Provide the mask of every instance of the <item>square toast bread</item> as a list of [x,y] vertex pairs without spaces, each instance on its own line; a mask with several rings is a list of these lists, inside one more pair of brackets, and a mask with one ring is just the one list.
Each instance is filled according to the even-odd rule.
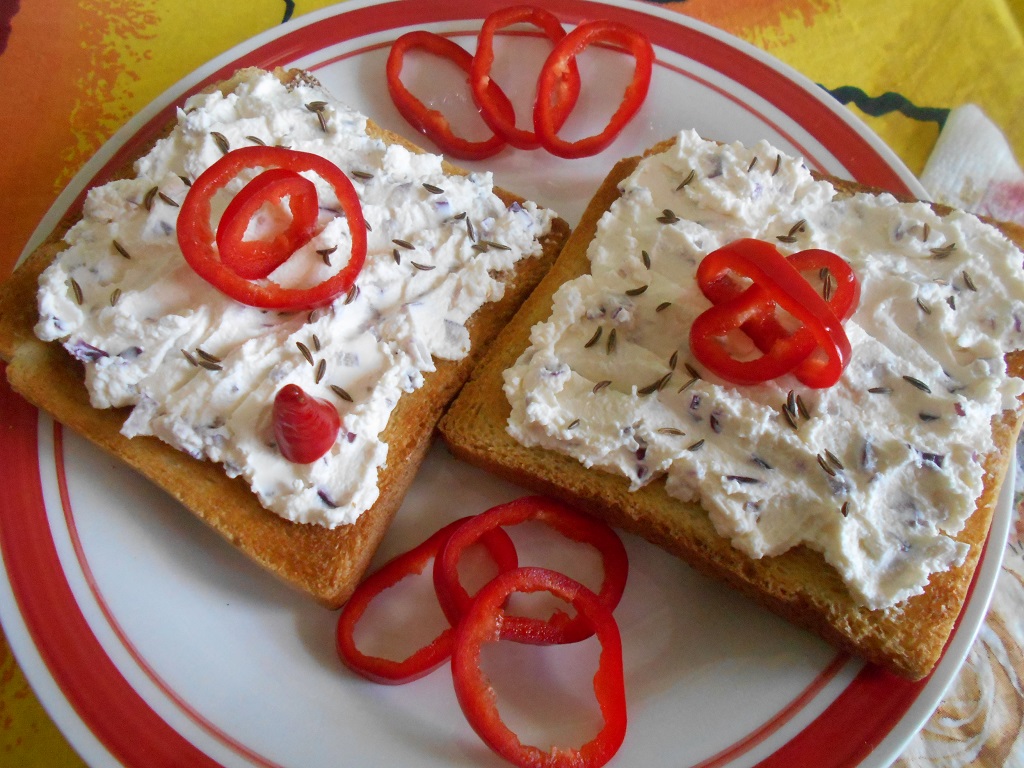
[[[619,196],[618,183],[632,173],[641,157],[622,159],[611,171],[592,200],[557,261],[509,325],[500,334],[471,379],[441,421],[440,430],[453,455],[539,493],[545,493],[590,512],[673,553],[704,574],[723,580],[779,615],[815,633],[838,648],[913,680],[927,675],[941,655],[968,594],[978,560],[984,547],[1003,479],[1012,463],[1024,405],[1005,413],[992,424],[997,451],[985,457],[984,491],[970,520],[956,538],[971,546],[963,566],[933,576],[924,593],[886,610],[868,610],[854,601],[837,572],[819,554],[803,545],[778,556],[753,559],[738,550],[716,532],[706,512],[698,504],[679,501],[666,492],[664,478],[631,492],[628,479],[585,467],[573,457],[545,449],[523,447],[505,429],[511,408],[503,390],[503,374],[528,346],[531,327],[548,319],[554,293],[563,283],[590,271],[587,249],[596,232],[599,219]],[[1024,376],[1024,352],[1008,355],[1009,374]],[[855,183],[829,178],[840,193],[871,191]],[[1024,229],[1013,225],[999,225],[1018,246],[1024,245]],[[648,155],[665,148],[665,142],[650,149]]]
[[[128,412],[124,409],[97,410],[90,405],[81,367],[59,344],[42,342],[32,332],[37,320],[36,292],[39,275],[63,248],[63,235],[81,216],[80,207],[69,211],[56,228],[0,288],[0,355],[6,362],[6,374],[11,387],[32,404],[150,479],[259,565],[329,608],[343,605],[361,579],[431,445],[437,420],[469,375],[478,358],[554,261],[570,230],[565,221],[556,218],[538,256],[520,260],[515,269],[502,275],[505,289],[502,299],[485,305],[468,321],[472,352],[459,361],[436,360],[436,370],[425,374],[423,387],[401,397],[381,437],[389,446],[389,460],[378,476],[379,499],[353,524],[330,529],[317,525],[293,523],[263,508],[242,478],[230,479],[219,465],[195,459],[153,437],[126,438],[119,432]],[[417,152],[425,151],[371,122],[367,125],[370,135]],[[306,73],[282,70],[275,73],[284,82],[310,78]],[[523,198],[498,188],[495,193],[508,205]],[[133,158],[113,178],[131,176]],[[226,94],[234,88],[232,79],[216,85]],[[444,162],[445,173],[464,174],[463,170]]]

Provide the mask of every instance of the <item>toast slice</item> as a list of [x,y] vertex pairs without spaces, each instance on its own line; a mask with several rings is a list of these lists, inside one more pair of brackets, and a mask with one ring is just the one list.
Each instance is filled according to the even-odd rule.
[[[481,353],[550,266],[568,234],[568,224],[555,217],[548,233],[541,237],[542,253],[519,261],[499,275],[505,291],[499,299],[483,305],[466,323],[471,343],[470,353],[458,360],[435,359],[435,369],[424,374],[421,387],[401,395],[380,437],[389,446],[388,461],[378,474],[378,499],[353,523],[332,528],[291,522],[263,507],[244,479],[228,477],[220,465],[192,457],[151,436],[128,438],[121,433],[128,408],[93,408],[83,382],[83,367],[59,343],[44,343],[32,331],[39,318],[36,297],[40,274],[65,247],[63,236],[81,216],[81,209],[72,210],[46,240],[0,288],[0,356],[7,361],[6,374],[12,388],[36,406],[149,478],[258,564],[297,589],[331,608],[344,603],[363,575],[429,448],[438,418],[468,376]],[[368,121],[366,132],[389,146],[398,144],[415,153],[423,152],[400,137]],[[318,84],[308,74],[297,71],[280,71],[273,73],[284,83]],[[523,199],[503,190],[494,190],[507,207]],[[224,94],[232,93],[239,76],[216,86]],[[133,171],[129,162],[114,178],[130,178]],[[466,174],[444,161],[445,174]]]
[[[968,548],[961,564],[932,575],[923,592],[890,607],[869,609],[854,597],[836,569],[818,552],[803,544],[773,556],[751,557],[718,532],[706,508],[670,495],[663,476],[632,490],[626,476],[587,466],[568,453],[547,447],[528,447],[511,436],[508,428],[512,407],[504,390],[505,376],[531,344],[531,330],[550,319],[554,293],[566,283],[592,270],[588,250],[602,218],[621,196],[620,183],[634,172],[642,158],[634,156],[617,163],[598,190],[553,268],[503,331],[440,423],[441,434],[455,456],[524,486],[574,504],[677,555],[703,573],[721,579],[783,617],[820,635],[832,645],[913,680],[927,675],[941,655],[966,598],[979,557],[984,546],[1003,479],[1012,462],[1024,407],[1006,410],[992,420],[993,450],[984,456],[984,488],[968,521],[954,537]],[[1024,376],[1024,352],[1011,352],[1006,358],[1010,375]],[[869,191],[853,183],[832,179],[839,194]],[[1024,231],[1008,224],[1001,230],[1019,246],[1024,243]],[[670,140],[650,149],[646,156],[659,154],[673,144]],[[673,392],[686,377],[682,372],[671,387]],[[628,248],[639,252],[640,244],[631,241]],[[603,368],[606,377],[615,378],[610,368]],[[588,338],[589,325],[578,339]]]

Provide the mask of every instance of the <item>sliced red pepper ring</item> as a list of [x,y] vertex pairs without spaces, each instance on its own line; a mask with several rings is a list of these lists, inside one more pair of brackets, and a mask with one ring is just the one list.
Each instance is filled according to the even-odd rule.
[[[470,73],[473,56],[448,38],[425,31],[413,31],[400,36],[391,47],[386,66],[386,80],[389,92],[397,109],[410,124],[436,144],[444,153],[461,159],[478,160],[493,156],[505,146],[505,138],[497,134],[483,141],[472,141],[455,134],[447,118],[437,110],[429,108],[406,88],[401,78],[405,54],[409,51],[419,49],[436,56],[450,60],[466,73]],[[514,124],[515,112],[512,103],[495,83],[489,82],[483,95],[495,114]]]
[[[752,285],[744,288],[726,273],[713,280],[699,285],[705,296],[715,304],[721,304],[735,298],[745,290],[754,292],[749,299],[759,296],[765,307],[740,326],[740,330],[749,337],[762,352],[767,352],[778,342],[792,333],[779,322],[774,312],[774,302],[769,293],[762,286]],[[799,272],[828,270],[831,288],[827,304],[841,322],[851,317],[859,302],[860,285],[855,273],[846,261],[833,252],[821,249],[808,249],[787,256],[786,260]],[[819,379],[817,372],[822,364],[819,359],[805,359],[796,366],[794,374],[803,383],[813,387]],[[799,338],[794,340],[807,350],[806,357],[810,357],[818,347],[807,329],[800,328],[794,332]]]
[[[554,155],[565,158],[578,158],[596,154],[609,146],[640,108],[648,92],[653,71],[654,51],[647,37],[640,32],[623,24],[608,20],[597,20],[580,24],[557,43],[542,67],[537,89],[537,98],[534,109],[534,128],[542,146]],[[576,58],[583,50],[596,43],[604,43],[631,54],[635,60],[634,74],[623,95],[623,99],[601,132],[575,141],[564,140],[556,134],[566,119],[559,94],[559,90]]]
[[[383,592],[408,577],[422,573],[428,562],[435,558],[453,531],[464,522],[465,517],[443,527],[419,545],[393,558],[361,582],[341,611],[336,633],[336,647],[341,660],[357,674],[376,682],[386,684],[400,684],[423,677],[444,663],[451,655],[454,643],[454,630],[451,626],[402,661],[366,654],[359,650],[354,635],[356,627],[369,605]],[[501,572],[517,568],[518,559],[514,544],[504,531],[496,528],[480,539]]]
[[774,309],[766,291],[755,286],[729,300],[713,305],[694,319],[690,332],[690,348],[697,360],[709,370],[730,382],[743,385],[758,384],[778,378],[792,371],[813,353],[816,341],[810,336],[781,335],[760,357],[743,360],[737,359],[721,340],[731,331],[744,330],[766,313]]
[[[690,332],[690,346],[698,360],[721,377],[738,384],[762,383],[796,369],[802,382],[811,387],[829,387],[837,382],[850,358],[851,348],[841,321],[852,312],[859,297],[859,284],[851,269],[837,256],[826,251],[816,251],[790,261],[768,242],[752,239],[742,239],[716,250],[703,259],[697,270],[697,282],[711,301],[722,300],[696,318]],[[838,295],[833,297],[836,312],[800,274],[800,270],[824,265],[838,274]],[[717,339],[735,328],[747,332],[764,354],[752,360],[736,360]],[[803,325],[789,334],[773,319],[776,305],[791,314]],[[753,281],[753,285],[741,290],[729,277],[730,272]],[[824,358],[812,355],[819,349],[824,352]]]
[[[496,10],[486,18],[479,33],[470,71],[470,84],[474,100],[483,118],[494,132],[505,139],[511,146],[522,149],[534,149],[541,145],[535,131],[521,129],[516,126],[514,110],[510,120],[506,110],[494,101],[491,72],[495,56],[493,44],[495,33],[499,30],[518,23],[528,23],[540,29],[549,40],[556,43],[566,36],[564,29],[556,16],[543,8],[529,5],[518,5]],[[559,75],[552,87],[553,108],[556,130],[563,124],[575,105],[580,92],[581,84],[578,68],[573,59]]]
[[[473,729],[494,751],[517,766],[588,766],[592,768],[604,765],[614,756],[624,740],[627,722],[621,639],[617,625],[607,604],[586,587],[564,575],[544,568],[519,568],[503,573],[481,588],[458,628],[452,660],[452,672],[455,691],[461,708]],[[506,638],[503,625],[510,619],[502,607],[513,592],[532,592],[547,591],[570,604],[600,642],[601,648],[593,685],[604,723],[593,739],[577,748],[557,746],[546,752],[537,747],[522,744],[519,738],[501,719],[493,686],[481,668],[481,650],[484,645]]]
[[[860,295],[860,285],[855,273],[846,261],[833,252],[820,249],[809,249],[786,256],[786,260],[799,272],[828,270],[833,280],[831,293],[826,301],[834,314],[841,320],[847,320],[856,308]],[[747,288],[740,285],[727,273],[712,281],[700,285],[702,291],[708,299],[717,304],[734,298]],[[762,328],[758,336],[762,337],[768,346],[778,338],[789,334],[773,314],[766,314],[761,318],[757,318],[758,327]],[[759,338],[742,328],[755,342],[759,342]],[[764,292],[765,302],[771,302],[770,296]]]
[[[826,302],[840,323],[851,317],[860,301],[860,284],[855,273],[848,263],[836,254],[822,249],[810,249],[787,256],[787,260],[799,272],[827,269],[831,287],[831,295]],[[816,346],[809,357],[798,365],[794,373],[798,380],[810,387],[827,387],[833,384],[830,364],[821,357]],[[796,333],[807,334],[807,330],[800,328]],[[752,337],[757,345],[762,348],[757,338]]]
[[[363,266],[366,254],[366,228],[358,195],[348,177],[330,161],[317,155],[278,147],[252,146],[233,150],[212,165],[195,180],[180,208],[177,223],[177,237],[183,256],[196,273],[220,291],[243,304],[267,309],[292,310],[311,309],[328,304],[351,287]],[[296,173],[306,172],[317,175],[333,189],[348,224],[351,246],[348,263],[335,274],[317,285],[306,288],[288,288],[266,279],[256,281],[243,277],[221,258],[211,221],[213,197],[241,173],[254,169],[268,169],[283,168]],[[254,196],[238,206],[244,211],[258,199]],[[233,233],[234,222],[224,224],[222,219],[222,226]]]
[[[599,597],[610,609],[614,609],[622,595],[628,574],[628,561],[623,542],[606,523],[581,513],[552,499],[541,496],[530,496],[497,506],[469,519],[452,534],[434,563],[434,582],[440,604],[450,622],[455,626],[467,610],[472,599],[459,582],[458,565],[462,552],[487,531],[535,520],[546,524],[571,540],[588,544],[596,548],[602,558],[604,574]],[[557,611],[547,620],[509,614],[503,619],[502,636],[518,642],[536,644],[555,644],[576,642],[589,636],[591,629],[585,619]]]
[[[231,200],[221,217],[216,234],[216,240],[222,262],[240,276],[252,280],[265,278],[314,236],[318,221],[319,209],[316,187],[311,181],[291,170],[283,168],[272,168],[255,177]],[[275,230],[270,239],[260,238],[246,239],[246,234],[253,219],[265,206],[281,206],[286,201],[291,217],[286,227]]]

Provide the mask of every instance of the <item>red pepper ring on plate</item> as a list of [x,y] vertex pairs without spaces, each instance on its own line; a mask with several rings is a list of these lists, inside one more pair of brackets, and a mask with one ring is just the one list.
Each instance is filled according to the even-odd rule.
[[[420,678],[434,670],[451,656],[455,636],[453,627],[443,630],[438,636],[403,660],[394,660],[365,654],[358,649],[354,636],[355,628],[370,603],[383,592],[408,577],[422,573],[428,562],[436,556],[452,532],[464,522],[464,518],[446,525],[414,548],[394,557],[360,583],[341,611],[336,632],[336,647],[341,660],[356,673],[370,680],[384,684],[400,684]],[[517,568],[518,559],[514,544],[507,534],[498,528],[486,533],[480,540],[502,572]]]
[[[271,168],[251,180],[230,202],[221,217],[216,234],[216,240],[222,262],[241,277],[252,280],[265,278],[314,236],[318,222],[319,208],[316,187],[312,182],[294,171],[283,168]],[[286,203],[291,216],[287,226],[274,232],[271,239],[244,239],[251,220],[266,205],[282,206]]]
[[[822,388],[835,385],[850,359],[851,347],[840,318],[798,271],[798,266],[820,258],[820,253],[792,263],[768,242],[752,239],[742,239],[714,251],[703,259],[697,270],[697,283],[713,295],[732,293],[731,298],[714,305],[696,318],[690,330],[690,347],[699,361],[719,376],[736,384],[756,384],[776,378],[801,366],[802,381],[809,386]],[[732,330],[741,329],[746,325],[768,348],[759,359],[736,360],[718,340]],[[776,335],[766,318],[774,313],[776,306],[792,314],[803,326],[791,334]],[[853,283],[843,282],[842,299],[837,301],[837,308],[843,308],[848,300],[853,307],[859,295],[859,287],[854,276]],[[729,272],[751,280],[753,285],[738,293],[725,282]],[[824,359],[810,356],[819,348],[825,353]],[[843,260],[836,257],[835,267]]]
[[[564,575],[544,568],[518,568],[501,574],[481,588],[458,627],[451,665],[455,692],[461,708],[472,728],[494,751],[517,766],[545,766],[552,768],[567,766],[602,767],[615,755],[624,740],[627,722],[621,637],[610,607],[589,589]],[[571,604],[592,634],[596,634],[601,648],[593,685],[604,723],[593,739],[578,748],[554,747],[546,752],[534,746],[522,744],[519,738],[501,719],[494,689],[481,667],[481,650],[484,644],[507,638],[503,626],[511,617],[504,613],[503,605],[514,592],[533,592],[546,591]]]
[[[203,172],[193,183],[179,211],[177,223],[177,238],[184,257],[195,272],[224,294],[244,304],[267,309],[290,310],[311,309],[328,304],[351,287],[363,266],[366,253],[366,228],[358,195],[348,177],[329,160],[314,154],[270,146],[251,146],[232,150]],[[350,231],[351,253],[347,264],[331,277],[309,288],[287,288],[267,279],[256,281],[244,277],[221,258],[211,222],[213,197],[242,172],[258,168],[266,169],[282,168],[297,173],[307,172],[317,175],[334,190]],[[255,192],[238,209],[248,210],[259,202]],[[223,222],[217,227],[229,233],[236,232],[234,221]],[[235,234],[225,234],[233,241]],[[263,191],[273,189],[268,184]]]
[[[534,126],[541,145],[554,155],[565,158],[578,158],[596,154],[609,146],[624,127],[640,108],[648,92],[653,71],[654,53],[652,45],[644,34],[624,24],[607,20],[596,20],[580,24],[557,43],[542,67],[537,89],[537,98],[534,109]],[[594,43],[605,43],[631,54],[635,60],[634,74],[623,95],[623,99],[603,130],[596,134],[572,142],[561,139],[557,133],[567,116],[563,112],[558,94],[559,87],[582,51]]]
[[[544,523],[568,538],[594,547],[602,557],[604,574],[598,597],[611,611],[618,603],[624,590],[628,572],[627,554],[621,540],[608,525],[547,497],[529,496],[499,505],[468,519],[453,532],[434,562],[434,581],[439,603],[452,624],[457,625],[473,600],[459,582],[458,565],[463,551],[489,531],[534,520]],[[502,622],[502,636],[517,642],[536,644],[557,644],[575,642],[589,637],[592,629],[586,620],[578,616],[572,617],[561,611],[557,611],[547,620],[507,614]]]
[[[535,131],[517,128],[514,111],[510,121],[507,114],[493,99],[491,71],[495,57],[493,44],[495,33],[499,30],[517,23],[526,22],[540,29],[549,40],[556,43],[566,36],[564,29],[556,16],[541,7],[529,5],[518,5],[496,10],[487,16],[478,35],[476,51],[473,57],[469,80],[474,100],[484,120],[495,133],[505,139],[511,146],[522,149],[534,149],[541,145]],[[554,118],[556,130],[562,125],[575,105],[580,93],[581,81],[575,61],[571,60],[568,67],[560,73],[552,88]]]
[[[450,60],[469,75],[474,57],[449,38],[425,31],[412,31],[399,37],[391,47],[386,65],[386,81],[390,95],[398,111],[411,125],[430,139],[446,154],[462,159],[477,160],[493,156],[505,146],[505,138],[497,134],[483,141],[475,142],[456,135],[447,119],[441,112],[429,108],[406,88],[401,78],[405,54],[411,50],[419,49],[436,56]],[[495,83],[489,82],[484,92],[485,98],[495,113],[514,125],[515,119],[514,106]]]

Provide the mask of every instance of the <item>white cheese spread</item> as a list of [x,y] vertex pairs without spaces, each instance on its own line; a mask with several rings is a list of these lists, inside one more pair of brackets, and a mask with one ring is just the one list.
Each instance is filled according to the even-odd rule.
[[[457,360],[470,350],[466,320],[485,303],[501,298],[503,287],[498,275],[522,258],[537,255],[553,214],[530,203],[508,207],[494,194],[490,174],[445,175],[439,156],[412,152],[367,135],[367,118],[334,101],[315,84],[302,82],[286,87],[270,73],[247,69],[233,92],[196,95],[179,111],[177,128],[136,164],[136,176],[89,190],[82,220],[67,233],[67,247],[40,278],[38,337],[59,341],[84,364],[91,401],[96,408],[132,406],[122,431],[127,436],[154,435],[195,457],[221,463],[229,476],[244,476],[263,505],[290,520],[333,527],[352,522],[377,499],[377,472],[388,460],[388,448],[379,437],[400,397],[420,387],[435,358]],[[284,314],[241,305],[204,281],[185,263],[175,237],[178,208],[196,177],[221,157],[225,140],[230,148],[262,142],[323,155],[352,177],[369,230],[367,259],[353,290],[316,312]],[[275,447],[270,417],[275,392],[289,382],[337,405],[343,423],[338,440],[325,457],[305,466],[286,461]],[[317,182],[321,209],[319,234],[269,277],[288,288],[313,285],[344,267],[350,249],[348,225],[325,183]],[[244,184],[239,178],[227,190],[232,194]],[[215,218],[227,202],[215,202]]]
[[[776,555],[802,543],[824,554],[862,605],[887,608],[921,591],[931,575],[963,562],[967,546],[955,540],[982,490],[982,456],[993,449],[990,422],[1024,390],[1021,380],[1006,375],[1003,353],[1024,347],[1024,273],[1021,253],[995,229],[962,212],[939,218],[928,205],[900,203],[890,195],[838,196],[828,182],[815,181],[800,160],[785,156],[767,143],[722,146],[685,131],[670,150],[646,159],[620,186],[621,196],[602,218],[588,253],[592,273],[564,284],[555,295],[550,319],[533,327],[530,346],[505,376],[505,392],[512,406],[508,432],[523,444],[561,451],[589,466],[624,475],[634,490],[662,477],[671,496],[703,505],[720,534],[753,558]],[[688,345],[689,326],[710,304],[696,285],[695,270],[703,256],[730,242],[747,237],[772,242],[785,254],[818,247],[838,254],[852,266],[861,284],[860,306],[844,326],[853,346],[852,359],[838,384],[825,390],[804,388],[792,374],[760,386],[735,386],[701,370]]]

